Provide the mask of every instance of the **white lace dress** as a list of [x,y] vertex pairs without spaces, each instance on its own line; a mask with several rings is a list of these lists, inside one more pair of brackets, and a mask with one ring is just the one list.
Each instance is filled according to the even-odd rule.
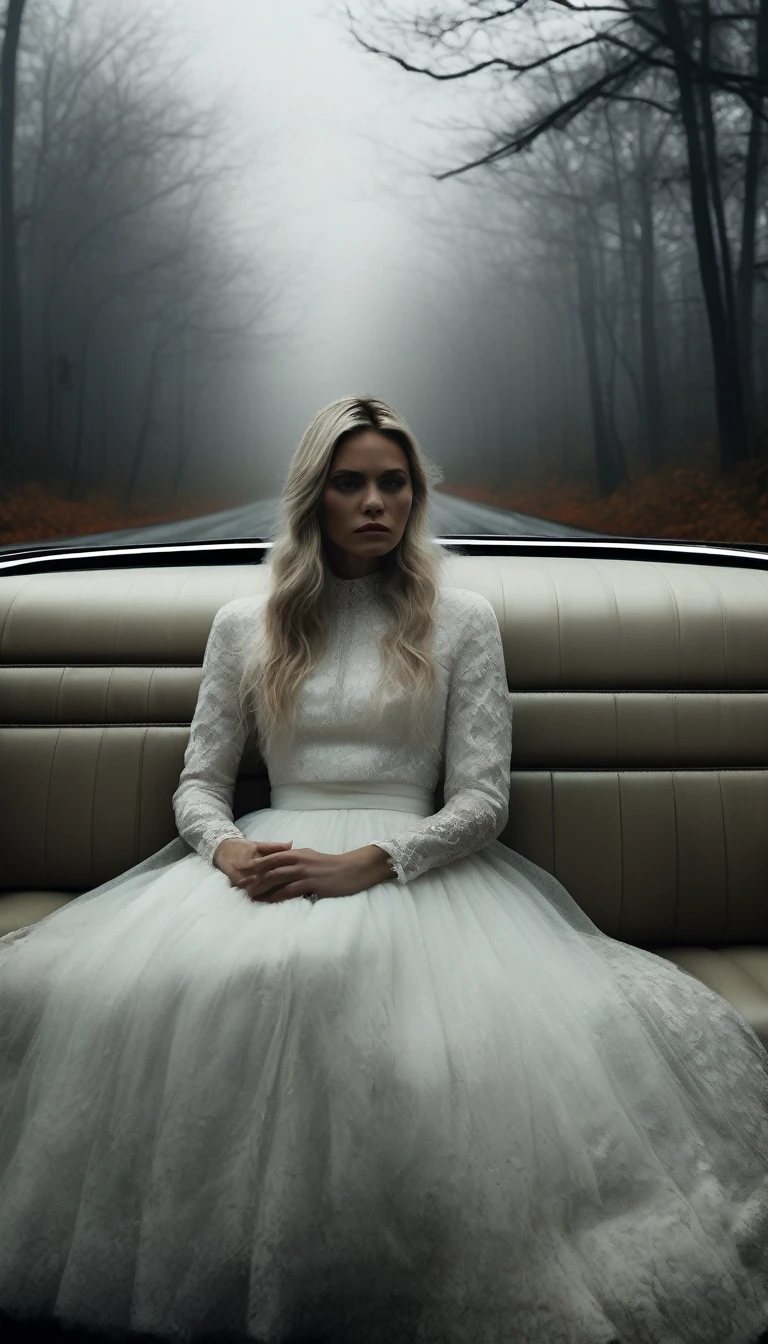
[[[556,880],[497,841],[508,810],[512,718],[498,624],[486,599],[460,589],[443,589],[435,650],[441,677],[431,710],[413,717],[406,702],[372,706],[384,614],[379,577],[331,581],[333,607],[326,658],[302,688],[296,732],[268,761],[273,806],[233,820],[230,802],[243,742],[235,704],[243,652],[260,619],[264,598],[234,600],[217,613],[206,652],[200,694],[175,805],[181,840],[34,925],[0,939],[0,1310],[16,1316],[48,1315],[108,1332],[128,1329],[184,1341],[215,1332],[276,1344],[308,1338],[351,1344],[751,1344],[768,1325],[768,1054],[739,1012],[685,971],[601,934]],[[339,853],[375,842],[391,856],[392,878],[351,897],[254,904],[209,862],[220,839],[244,835]],[[445,807],[433,815],[433,789],[443,772]]]

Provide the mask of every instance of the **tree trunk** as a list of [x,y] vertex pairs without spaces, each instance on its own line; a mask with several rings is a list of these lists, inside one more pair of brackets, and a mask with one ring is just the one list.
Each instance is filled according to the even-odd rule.
[[736,328],[736,307],[732,260],[720,180],[720,170],[716,129],[712,109],[712,90],[708,78],[711,65],[711,16],[708,0],[701,0],[702,11],[701,65],[705,78],[698,86],[709,189],[716,228],[716,237],[719,249],[725,307],[729,328],[734,333]]
[[[616,484],[626,482],[628,478],[623,447],[616,418],[616,380],[617,358],[623,358],[619,350],[616,330],[618,323],[615,302],[612,298],[606,276],[605,251],[602,247],[597,250],[597,265],[591,269],[597,280],[597,291],[600,296],[599,308],[604,337],[608,344],[607,352],[600,352],[600,341],[598,335],[598,367],[605,368],[607,362],[607,377],[603,378],[605,418],[609,446],[614,465]],[[599,222],[590,212],[590,236],[599,237]]]
[[594,275],[588,237],[579,237],[577,231],[575,245],[579,319],[586,360],[588,387],[592,415],[595,467],[598,492],[601,498],[612,494],[620,482],[610,440],[604,402],[599,363],[599,355],[597,337],[597,318],[594,287]]
[[530,317],[528,326],[529,338],[528,346],[530,361],[530,382],[531,412],[533,420],[532,435],[535,449],[538,474],[543,478],[549,475],[552,467],[549,458],[547,433],[545,421],[545,402],[547,402],[547,381],[551,374],[551,366],[547,369],[542,358],[539,324],[540,318],[537,314]]
[[55,359],[52,353],[47,353],[44,358],[45,374],[45,414],[43,438],[44,453],[50,458],[53,449],[56,395],[55,376]]
[[[754,329],[754,304],[756,233],[759,187],[761,171],[762,118],[765,100],[756,94],[749,131],[745,169],[741,240],[737,280],[737,319],[745,411],[750,431],[754,433],[758,413],[755,396]],[[757,72],[768,88],[768,0],[761,0],[757,28]]]
[[108,391],[108,372],[107,361],[103,360],[102,365],[99,395],[99,412],[97,458],[97,468],[100,478],[104,478],[107,456],[107,447],[109,420]]
[[0,472],[19,465],[21,454],[23,391],[22,319],[14,195],[14,148],[17,58],[25,0],[6,0],[5,31],[0,59],[0,402]]
[[129,504],[133,498],[137,482],[143,462],[152,422],[161,347],[161,341],[158,335],[153,346],[145,391],[143,412],[138,434],[132,466],[124,497],[125,505]]
[[686,259],[684,256],[680,266],[679,281],[682,306],[681,329],[681,345],[683,381],[684,430],[686,441],[693,431],[693,409],[697,404],[696,366],[694,359],[694,341],[697,330],[697,324],[694,320],[693,315],[695,296],[691,290],[685,270]]
[[187,461],[189,452],[187,440],[186,415],[186,355],[182,341],[178,369],[177,392],[177,401],[176,466],[171,491],[173,498],[178,495]]
[[699,266],[707,313],[712,351],[715,398],[719,438],[719,465],[722,474],[732,471],[749,453],[738,356],[734,334],[729,330],[709,209],[707,175],[700,137],[694,90],[685,58],[687,44],[677,0],[658,0],[660,14],[670,41],[678,90],[689,168],[691,205]]
[[[613,184],[620,244],[620,256],[623,285],[622,321],[619,342],[621,352],[620,356],[637,401],[638,412],[642,414],[642,405],[636,371],[639,367],[637,333],[637,325],[635,320],[634,243],[630,226],[631,209],[628,205],[624,182],[624,172],[617,153],[612,115],[608,104],[604,112],[610,150]],[[638,118],[641,131],[644,123]]]
[[87,384],[87,366],[89,335],[88,329],[81,343],[79,365],[80,373],[74,437],[73,453],[68,484],[68,497],[71,500],[82,496],[77,494],[80,482],[82,459],[84,418]]
[[640,226],[639,254],[640,258],[640,322],[644,413],[646,437],[646,455],[651,470],[658,470],[666,461],[666,420],[660,368],[656,320],[656,262],[652,190],[649,178],[645,173],[638,181],[638,218]]
[[616,415],[616,399],[617,343],[614,333],[614,319],[606,312],[606,329],[610,331],[611,341],[605,402],[607,428],[617,474],[620,478],[620,482],[624,482],[628,479],[622,442]]
[[735,282],[731,248],[721,187],[716,128],[712,108],[712,88],[709,78],[711,63],[711,14],[709,0],[701,0],[701,14],[702,28],[700,61],[704,79],[698,86],[698,93],[710,198],[715,222],[715,237],[717,242],[729,344],[735,366],[733,376],[738,379],[743,410],[746,454],[751,454],[752,444],[744,398],[742,360],[740,350]]
[[47,301],[43,305],[40,330],[41,334],[41,345],[45,369],[45,384],[46,388],[44,429],[43,436],[44,450],[49,459],[54,453],[57,392],[56,387],[56,360],[54,352],[53,320],[51,303]]
[[506,483],[507,468],[506,449],[508,438],[506,431],[506,413],[504,391],[504,381],[499,366],[495,363],[494,371],[495,398],[497,431],[496,438],[496,477],[499,488],[503,488]]
[[575,432],[574,431],[574,419],[571,408],[577,403],[575,394],[578,384],[576,373],[576,355],[578,340],[574,328],[573,320],[569,315],[562,324],[564,344],[564,373],[559,412],[561,431],[560,454],[560,469],[564,476],[569,476],[573,470]]

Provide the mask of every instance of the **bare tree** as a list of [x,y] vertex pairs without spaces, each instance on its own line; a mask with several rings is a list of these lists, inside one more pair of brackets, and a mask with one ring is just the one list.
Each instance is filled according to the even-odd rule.
[[[555,0],[532,11],[526,0],[499,5],[496,0],[470,0],[416,14],[395,9],[387,0],[361,1],[353,12],[345,7],[352,34],[363,50],[434,81],[481,81],[486,92],[503,80],[520,91],[520,113],[512,130],[500,125],[477,154],[435,175],[440,181],[497,163],[534,147],[544,138],[573,126],[596,105],[614,104],[681,119],[686,158],[687,181],[700,276],[710,334],[722,471],[730,470],[752,450],[748,414],[751,359],[751,311],[749,301],[755,275],[753,225],[762,162],[760,148],[766,120],[765,0],[748,0],[738,11],[702,0],[656,0],[650,8],[636,0],[614,4]],[[740,305],[735,301],[734,264],[719,174],[721,160],[717,121],[745,115],[750,117],[750,148],[743,169]],[[541,99],[542,73],[556,73],[553,97]],[[651,365],[646,358],[646,381],[654,382]]]
[[22,314],[18,264],[15,203],[14,143],[15,139],[17,64],[22,22],[26,0],[7,0],[0,70],[0,477],[11,466],[16,466],[21,449],[23,396],[22,391]]
[[258,264],[263,252],[263,220],[256,218],[241,238],[228,222],[231,201],[242,181],[243,161],[221,109],[201,106],[184,93],[183,64],[163,13],[128,9],[120,15],[96,0],[53,0],[31,10],[20,55],[17,184],[21,284],[26,306],[27,404],[29,425],[49,482],[56,481],[74,498],[96,482],[120,489],[129,500],[150,470],[155,489],[163,476],[178,487],[180,455],[186,463],[199,420],[190,409],[210,392],[208,370],[225,360],[254,359],[284,278],[276,267]]

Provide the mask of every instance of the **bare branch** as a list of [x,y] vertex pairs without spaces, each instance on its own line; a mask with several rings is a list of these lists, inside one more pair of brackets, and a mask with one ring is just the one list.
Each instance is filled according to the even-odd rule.
[[506,58],[494,57],[457,71],[449,72],[436,71],[425,66],[417,66],[395,53],[375,46],[362,38],[356,30],[352,16],[347,6],[351,34],[357,43],[368,53],[386,58],[407,72],[424,75],[438,82],[444,82],[467,78],[490,69],[503,69],[515,74],[527,73],[573,52],[593,46],[601,40],[598,35],[573,43],[530,62],[522,63],[512,61]]
[[559,106],[543,115],[508,140],[500,147],[458,168],[432,175],[439,181],[459,176],[477,167],[495,162],[505,157],[517,154],[531,147],[535,141],[551,129],[562,130],[583,110],[606,92],[614,81],[620,82],[627,81],[635,75],[642,65],[642,58],[639,56],[610,71],[566,100]]

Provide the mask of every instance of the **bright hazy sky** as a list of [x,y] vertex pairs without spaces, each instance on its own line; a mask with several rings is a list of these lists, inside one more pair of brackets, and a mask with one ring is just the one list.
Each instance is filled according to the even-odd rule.
[[[445,152],[440,132],[423,124],[429,119],[436,123],[447,109],[445,94],[356,48],[333,6],[322,0],[180,0],[185,44],[194,52],[193,69],[202,91],[224,97],[264,149],[232,210],[267,209],[275,253],[280,259],[298,258],[301,281],[294,294],[297,345],[270,361],[269,386],[277,436],[293,442],[317,407],[346,392],[375,391],[418,415],[419,393],[414,376],[415,329],[440,329],[450,313],[427,314],[424,306],[438,302],[444,283],[431,298],[427,272],[436,270],[427,218],[455,189],[431,183],[425,173]],[[418,199],[437,203],[421,211]]]

